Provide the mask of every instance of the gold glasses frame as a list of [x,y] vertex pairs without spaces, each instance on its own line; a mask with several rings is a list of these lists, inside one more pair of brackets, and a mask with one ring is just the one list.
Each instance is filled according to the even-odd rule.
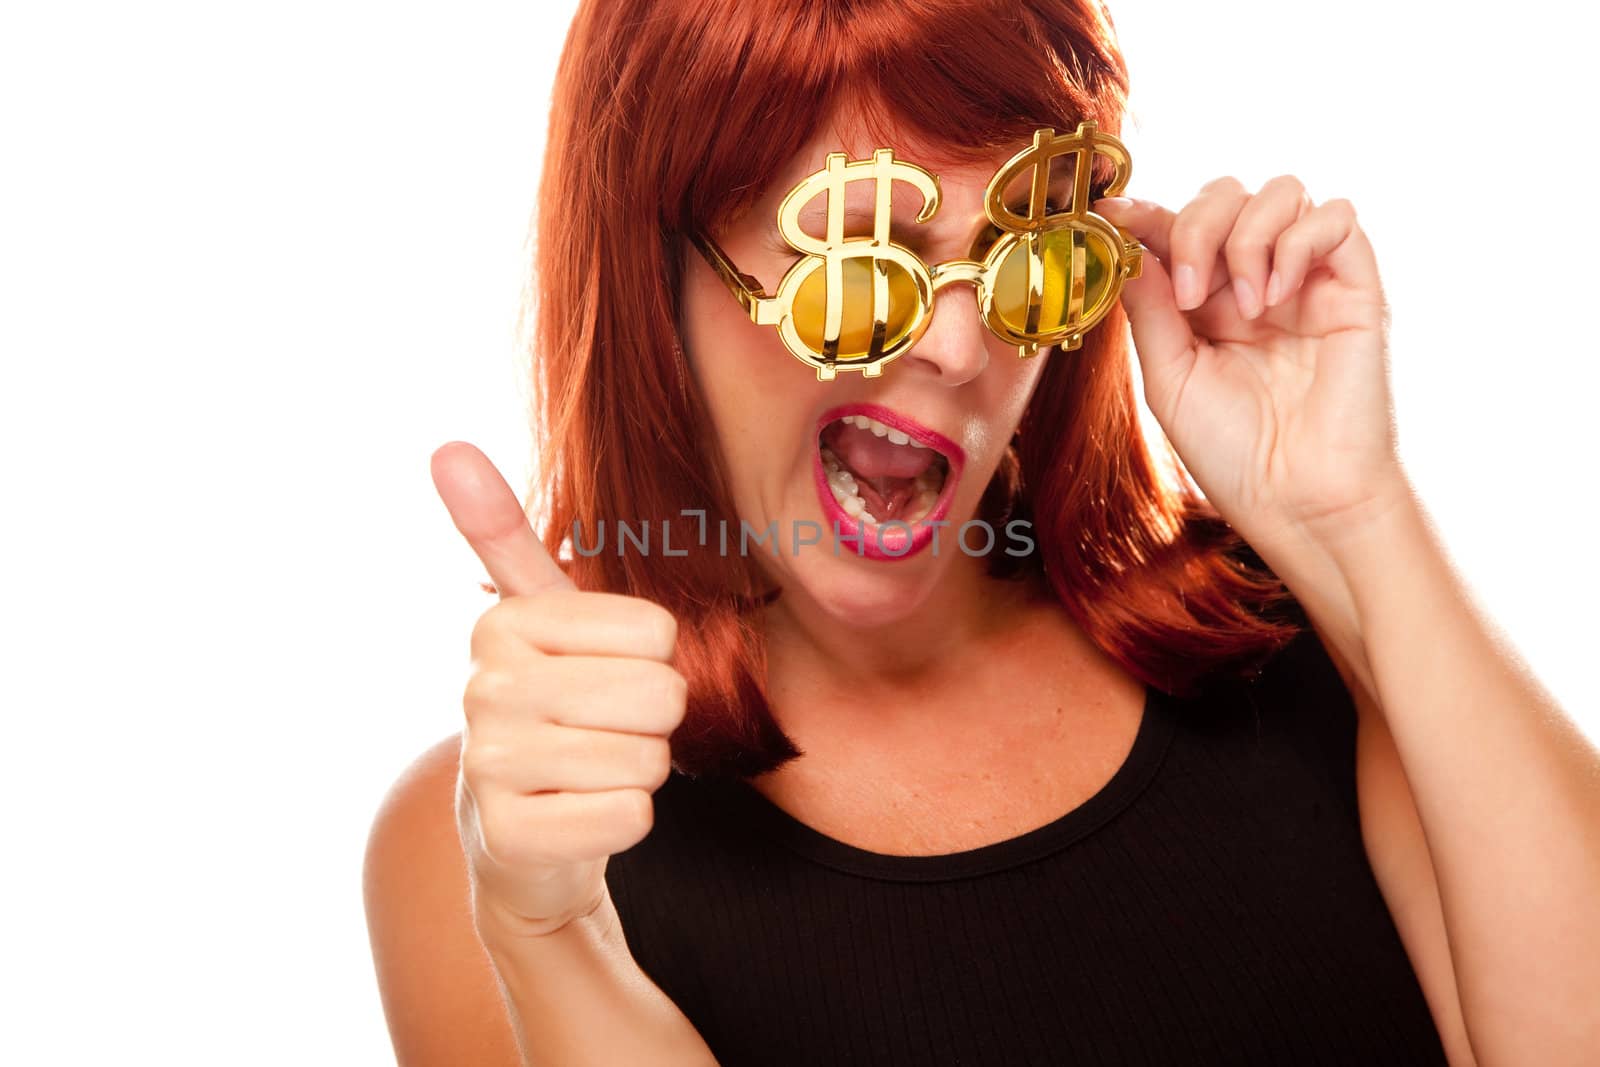
[[[906,180],[924,195],[916,223],[926,222],[940,207],[939,177],[913,162],[895,159],[892,148],[877,148],[870,159],[851,161],[843,151],[828,154],[825,166],[794,185],[778,209],[778,226],[785,242],[804,256],[789,268],[773,294],[767,293],[758,279],[741,271],[704,230],[691,234],[691,241],[757,324],[776,327],[787,348],[822,381],[832,380],[839,370],[854,370],[873,378],[920,339],[930,322],[937,291],[949,283],[972,282],[983,323],[997,336],[1018,346],[1018,357],[1032,357],[1042,345],[1077,350],[1086,332],[1108,315],[1126,280],[1140,277],[1144,247],[1127,232],[1089,209],[1093,155],[1102,153],[1112,160],[1115,174],[1101,196],[1119,195],[1131,176],[1131,160],[1123,142],[1084,119],[1073,134],[1059,134],[1051,127],[1036,128],[1031,143],[999,168],[986,187],[983,212],[1002,233],[981,260],[956,259],[929,266],[911,250],[889,239],[891,183]],[[871,260],[873,331],[865,353],[840,353],[844,261],[859,258]],[[1048,234],[1069,230],[1071,272],[1064,320],[1054,329],[1039,327],[1047,266],[1041,253]],[[1020,248],[1025,252],[1027,306],[1022,328],[1007,320],[995,301],[995,282],[1002,264]],[[800,336],[794,304],[802,286],[816,270],[826,270],[822,350]],[[842,210],[846,182],[869,179],[876,183],[873,235],[845,237]],[[909,326],[887,345],[890,264],[903,270],[913,283],[916,299]],[[1071,200],[1062,211],[1052,211],[1047,202],[1053,158],[1075,155]],[[800,228],[798,212],[824,191],[828,194],[827,236],[819,239]],[[1086,282],[1093,245],[1106,266],[1106,292],[1085,312]],[[1013,212],[1004,201],[1004,191],[1016,176],[1032,168],[1027,216]]]

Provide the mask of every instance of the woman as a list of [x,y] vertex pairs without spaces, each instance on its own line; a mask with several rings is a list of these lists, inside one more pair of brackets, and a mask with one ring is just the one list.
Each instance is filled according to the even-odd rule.
[[[1287,175],[1253,192],[1221,177],[1179,209],[1113,196],[1093,208],[1143,244],[1142,268],[1079,348],[1045,347],[1029,358],[982,323],[966,284],[941,288],[923,334],[877,374],[815,374],[730,291],[716,255],[771,288],[798,257],[774,221],[782,200],[837,153],[861,161],[882,147],[938,176],[940,204],[930,215],[903,182],[892,193],[894,239],[930,265],[982,254],[987,183],[1039,128],[1118,130],[1128,83],[1109,20],[1092,0],[734,5],[596,0],[579,10],[561,62],[540,200],[537,290],[541,534],[481,452],[454,442],[434,455],[435,485],[502,597],[474,628],[465,730],[426,753],[394,788],[375,824],[367,861],[368,908],[380,984],[402,1064],[1577,1062],[1600,1044],[1600,758],[1471,605],[1432,534],[1396,456],[1386,376],[1385,304],[1373,253],[1347,201],[1315,202]],[[1124,323],[1130,325],[1146,402],[1204,499],[1141,437]],[[845,532],[883,534],[897,518],[918,535],[869,553],[790,533],[843,516]],[[855,235],[878,225],[881,203],[851,186]],[[986,552],[953,543],[967,522],[1000,534]],[[617,540],[621,522],[651,531],[655,552]],[[935,511],[949,523],[942,553],[930,543]],[[1101,159],[1094,193],[1119,188]],[[739,551],[741,530],[778,534]]]

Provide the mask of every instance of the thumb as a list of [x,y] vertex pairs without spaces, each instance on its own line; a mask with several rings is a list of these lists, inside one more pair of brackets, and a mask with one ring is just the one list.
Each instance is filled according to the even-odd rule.
[[430,463],[433,482],[453,521],[488,572],[502,599],[557,587],[576,588],[537,537],[522,506],[501,474],[480,450],[467,442],[453,441],[434,451]]

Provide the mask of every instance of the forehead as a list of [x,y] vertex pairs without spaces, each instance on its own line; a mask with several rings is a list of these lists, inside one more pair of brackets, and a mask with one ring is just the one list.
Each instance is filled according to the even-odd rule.
[[[1027,139],[1018,139],[1016,144],[990,149],[973,146],[939,144],[916,139],[894,124],[880,123],[874,130],[861,121],[837,116],[822,124],[818,133],[798,148],[774,180],[772,191],[780,198],[802,180],[825,167],[829,153],[844,152],[849,160],[870,159],[878,148],[892,148],[896,160],[914,163],[939,177],[941,185],[974,185],[981,190],[1004,163],[1028,144]],[[851,185],[869,186],[871,182],[852,182]]]
[[[939,144],[913,138],[893,124],[880,123],[875,131],[862,122],[834,116],[788,160],[762,198],[761,218],[770,220],[778,205],[800,182],[825,168],[828,154],[842,151],[850,161],[869,159],[878,148],[891,148],[897,161],[914,163],[938,177],[941,200],[940,211],[928,225],[935,225],[941,217],[963,221],[974,214],[981,215],[984,192],[1000,167],[1032,143],[1028,136],[996,148]],[[888,183],[894,219],[913,219],[922,208],[921,193],[905,181]],[[844,185],[844,208],[854,214],[870,214],[877,194],[872,180],[851,180]],[[1025,167],[1008,181],[1001,194],[1008,203],[1026,203],[1034,168]],[[813,232],[827,210],[827,197],[819,192],[805,205],[800,217],[807,230]],[[1050,184],[1053,195],[1071,182],[1071,156],[1058,158],[1052,163]]]

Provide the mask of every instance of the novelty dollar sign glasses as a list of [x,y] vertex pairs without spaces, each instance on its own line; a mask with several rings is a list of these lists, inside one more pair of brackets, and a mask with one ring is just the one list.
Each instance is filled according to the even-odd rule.
[[[905,181],[922,193],[924,204],[915,221],[926,222],[940,207],[938,177],[913,162],[895,159],[892,148],[876,148],[871,159],[851,161],[843,151],[828,154],[825,167],[797,183],[780,205],[777,224],[784,241],[803,256],[783,276],[775,294],[766,293],[759,280],[740,271],[705,232],[693,234],[692,241],[757,324],[776,326],[787,348],[826,382],[843,369],[878,377],[886,364],[915,344],[930,323],[936,291],[952,281],[973,283],[982,321],[994,334],[1018,346],[1018,357],[1032,357],[1042,345],[1077,350],[1085,333],[1108,314],[1125,280],[1139,277],[1144,249],[1130,234],[1090,210],[1092,159],[1097,152],[1113,160],[1114,174],[1101,196],[1118,196],[1131,176],[1131,160],[1121,141],[1084,119],[1073,134],[1057,134],[1050,126],[1035,130],[1031,144],[1002,165],[985,187],[984,210],[994,235],[982,258],[955,259],[930,267],[911,250],[889,239],[891,183]],[[874,180],[876,197],[872,236],[845,237],[842,207],[847,182]],[[1069,204],[1057,211],[1047,202],[1052,159],[1074,155],[1074,178]],[[823,192],[827,194],[826,237],[816,238],[799,227],[799,211]],[[1026,215],[1016,213],[1003,202],[1004,192],[1013,179],[1032,168]]]

